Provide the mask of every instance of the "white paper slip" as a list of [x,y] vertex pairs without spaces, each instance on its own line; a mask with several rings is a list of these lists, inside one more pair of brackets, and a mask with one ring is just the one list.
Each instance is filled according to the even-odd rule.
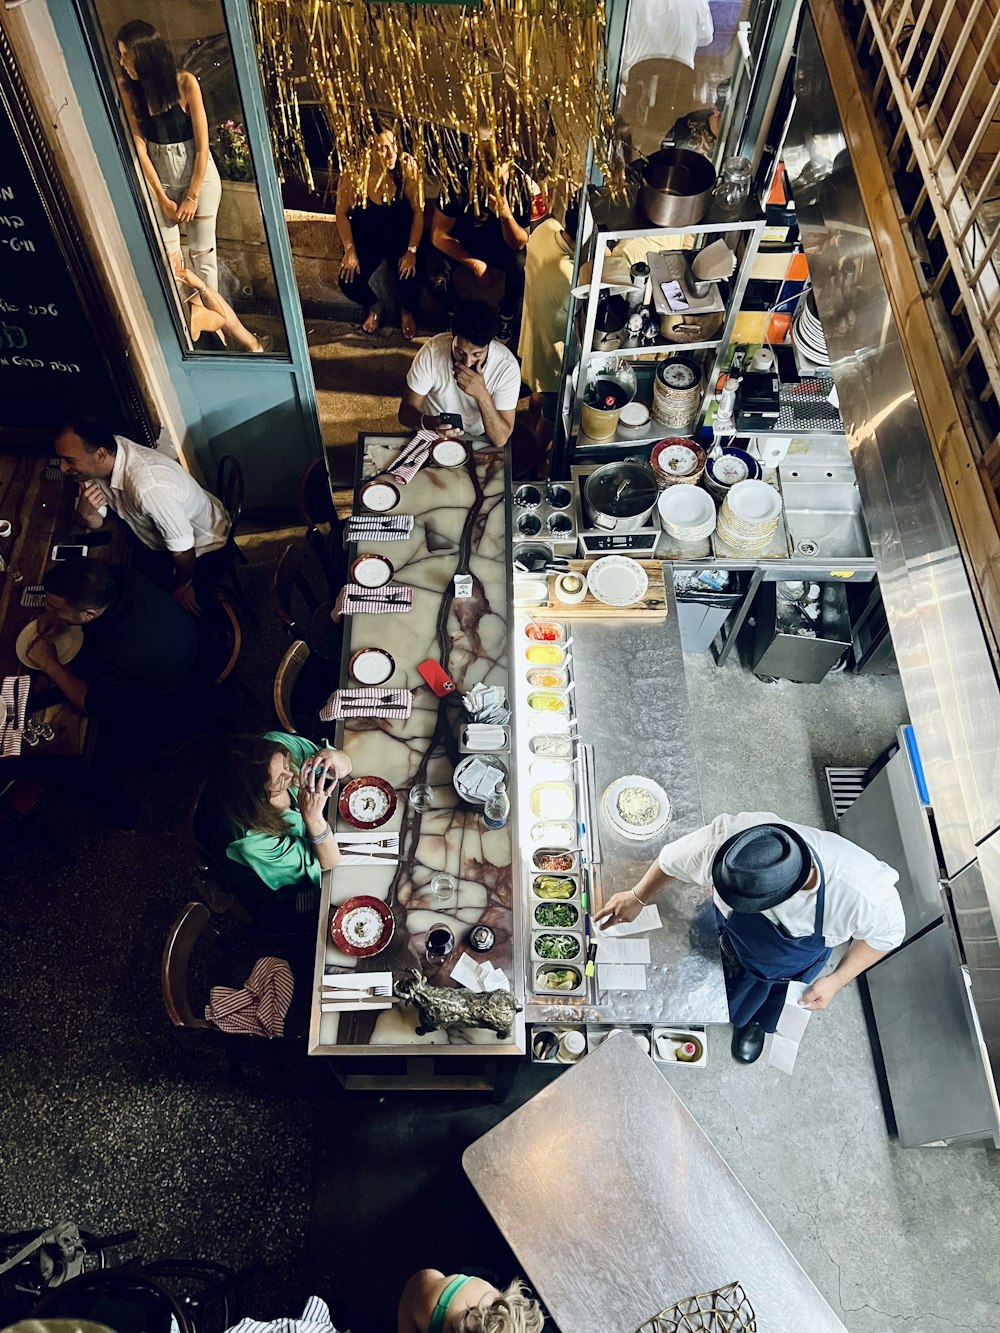
[[663,924],[657,906],[653,904],[647,904],[641,910],[638,916],[631,922],[614,925],[603,931],[599,926],[595,936],[599,941],[602,935],[613,938],[638,934],[649,930],[661,928]]
[[614,938],[598,942],[598,956],[602,963],[641,964],[649,964],[651,960],[649,940],[645,938]]
[[788,1074],[793,1072],[798,1050],[798,1043],[780,1035],[777,1031],[772,1036],[768,1056],[768,1065]]
[[769,1065],[789,1074],[793,1071],[800,1043],[812,1012],[800,1006],[801,997],[809,987],[809,983],[788,982],[785,1002],[779,1015],[777,1026],[770,1043],[767,1060]]
[[645,966],[614,963],[604,964],[599,961],[597,968],[597,982],[599,990],[647,990]]

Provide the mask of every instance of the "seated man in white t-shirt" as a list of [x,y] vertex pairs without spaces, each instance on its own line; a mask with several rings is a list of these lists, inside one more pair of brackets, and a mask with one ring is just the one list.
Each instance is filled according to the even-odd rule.
[[[410,429],[430,429],[447,438],[468,436],[488,439],[496,447],[504,447],[512,433],[521,383],[520,369],[516,357],[496,339],[499,325],[495,310],[484,302],[466,301],[458,304],[452,318],[452,332],[433,336],[416,355],[409,370],[398,416],[402,425]],[[442,416],[460,418],[461,426],[442,420]]]

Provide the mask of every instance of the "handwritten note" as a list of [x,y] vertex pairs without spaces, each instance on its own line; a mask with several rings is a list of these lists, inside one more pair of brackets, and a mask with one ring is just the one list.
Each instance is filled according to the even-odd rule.
[[639,939],[619,938],[621,939],[606,939],[598,942],[598,957],[602,963],[649,964],[651,960],[649,940],[645,938]]
[[619,937],[639,934],[651,930],[661,928],[663,924],[658,909],[655,904],[647,904],[632,922],[613,925],[603,931],[599,926],[595,934],[599,941],[602,936],[613,937]]
[[599,962],[597,969],[598,990],[632,990],[643,991],[647,989],[645,966],[640,965],[631,965],[615,963],[603,964]]

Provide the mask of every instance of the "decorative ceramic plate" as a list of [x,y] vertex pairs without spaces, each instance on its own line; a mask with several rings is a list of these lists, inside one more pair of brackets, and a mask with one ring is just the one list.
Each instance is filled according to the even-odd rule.
[[366,588],[375,588],[383,586],[391,581],[395,571],[391,562],[384,556],[373,554],[366,554],[360,556],[353,561],[350,568],[350,578],[355,582]]
[[335,945],[345,954],[356,957],[370,957],[385,949],[393,937],[395,923],[392,911],[385,902],[370,896],[361,895],[350,898],[333,912],[330,925],[330,934]]
[[351,657],[349,665],[350,674],[360,684],[366,686],[378,686],[389,680],[395,671],[395,661],[389,653],[379,648],[365,648],[358,651]]
[[339,815],[354,828],[369,829],[380,827],[390,819],[396,808],[397,800],[395,791],[385,779],[377,776],[363,776],[352,779],[342,789],[338,805]]
[[695,472],[699,464],[698,454],[690,445],[671,442],[661,443],[652,450],[651,462],[667,475],[680,477],[689,475]]
[[672,817],[671,804],[663,788],[653,781],[638,775],[629,775],[612,782],[602,796],[602,810],[607,820],[616,833],[633,840],[645,841],[661,832],[669,823]]
[[[58,661],[64,665],[69,662],[79,653],[84,641],[84,635],[81,626],[68,626],[57,635],[53,641]],[[29,660],[26,652],[37,637],[37,619],[28,623],[18,635],[15,646],[16,655],[23,664],[37,670],[37,665]]]
[[400,493],[396,486],[390,482],[382,480],[372,480],[362,487],[360,494],[360,500],[363,506],[374,513],[387,513],[396,507],[400,500]]
[[465,462],[467,455],[466,447],[461,441],[450,439],[444,439],[435,444],[431,451],[431,456],[434,462],[443,467],[456,467]]
[[591,594],[603,604],[615,607],[626,607],[639,602],[645,595],[648,589],[648,576],[640,564],[629,557],[618,555],[610,555],[597,560],[588,571],[587,578]]

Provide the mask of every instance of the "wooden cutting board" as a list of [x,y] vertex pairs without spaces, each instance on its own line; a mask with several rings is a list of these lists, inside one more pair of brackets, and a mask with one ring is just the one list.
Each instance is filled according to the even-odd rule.
[[[629,619],[648,621],[665,619],[669,611],[664,583],[664,567],[661,561],[638,561],[646,573],[649,581],[646,594],[640,602],[627,607],[611,607],[597,600],[589,590],[584,600],[577,603],[563,603],[554,597],[554,585],[557,574],[548,574],[547,579],[549,599],[545,607],[531,608],[533,615],[543,610],[562,620],[588,620],[604,618]],[[569,560],[569,572],[587,573],[596,560]]]

